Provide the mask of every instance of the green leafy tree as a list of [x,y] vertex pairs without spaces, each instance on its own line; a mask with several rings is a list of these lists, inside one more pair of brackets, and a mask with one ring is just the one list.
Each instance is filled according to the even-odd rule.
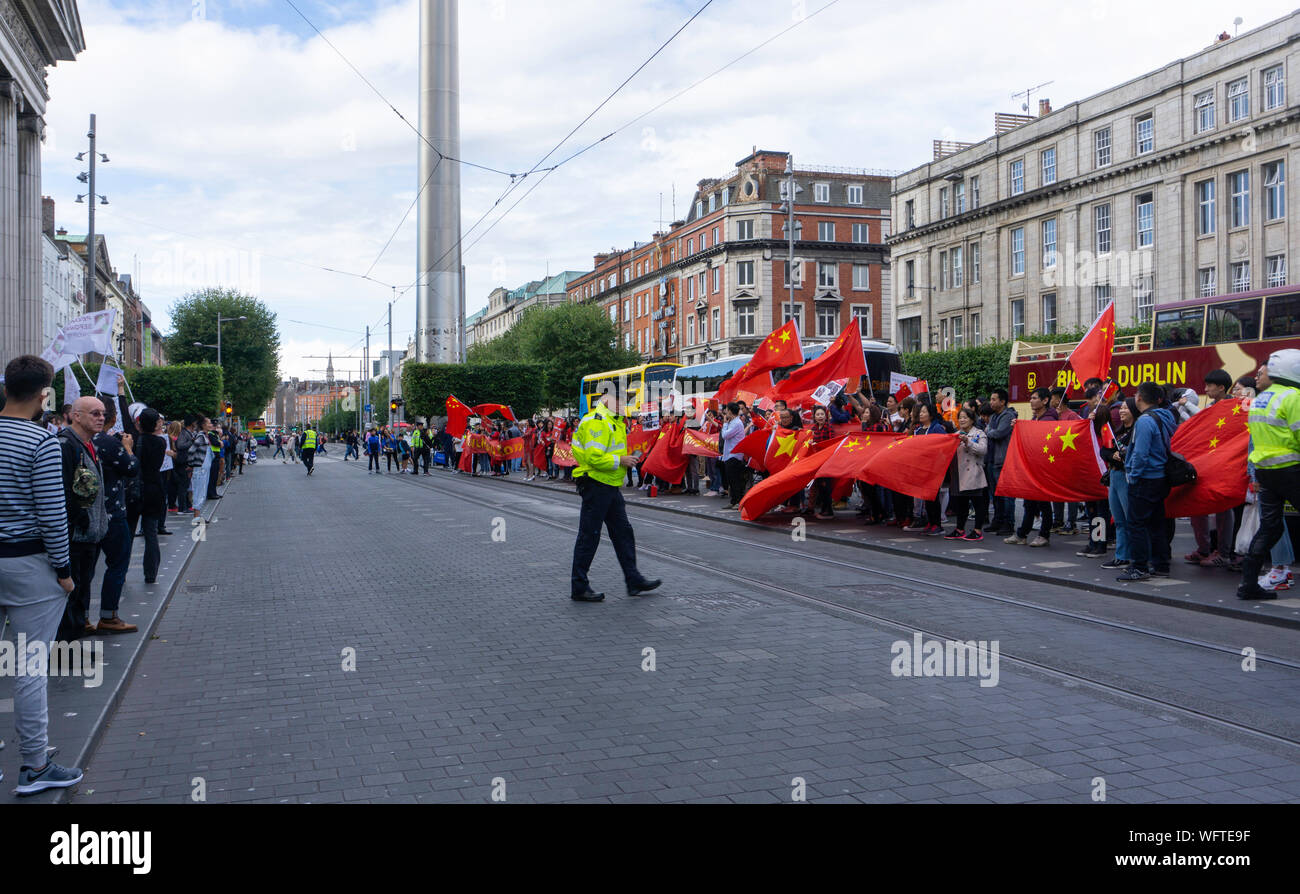
[[[235,414],[251,418],[259,417],[272,398],[277,385],[280,342],[275,315],[257,298],[229,289],[210,288],[190,293],[171,306],[172,331],[168,336],[168,357],[174,363],[211,363],[216,361],[215,349],[196,346],[195,341],[208,346],[217,344],[217,316],[222,316],[221,338],[224,393],[233,402]],[[223,318],[235,318],[227,323]]]

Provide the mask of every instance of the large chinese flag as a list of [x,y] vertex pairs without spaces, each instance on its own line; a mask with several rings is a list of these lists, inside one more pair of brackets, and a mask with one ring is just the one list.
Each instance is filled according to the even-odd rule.
[[763,461],[767,471],[772,474],[780,472],[797,457],[808,452],[808,446],[812,433],[809,429],[797,430],[776,428],[767,448]]
[[449,396],[446,400],[446,410],[448,419],[447,430],[455,437],[464,437],[471,411],[469,407],[454,396]]
[[684,429],[682,452],[687,455],[709,457],[715,458],[721,456],[720,452],[716,449],[717,441],[716,435],[711,438],[691,429]]
[[767,395],[774,400],[786,400],[789,404],[805,403],[814,391],[831,381],[846,379],[851,382],[856,382],[867,373],[858,322],[854,318],[827,351],[818,357],[793,371],[788,378],[778,383]]
[[766,392],[771,386],[770,370],[803,364],[804,356],[797,327],[792,320],[767,336],[749,361],[719,386],[714,398],[723,403],[736,400],[739,392],[744,391],[759,394]]
[[1174,488],[1165,502],[1166,515],[1171,518],[1190,517],[1213,514],[1234,508],[1243,502],[1248,483],[1246,468],[1249,438],[1246,422],[1250,408],[1237,401],[1228,399],[1218,401],[1181,424],[1171,440],[1171,450],[1181,454],[1197,468],[1197,480],[1190,484]]
[[810,481],[818,477],[822,467],[835,456],[842,447],[842,442],[836,442],[833,448],[803,456],[787,464],[781,471],[771,475],[753,486],[741,499],[740,508],[742,519],[752,522],[806,487]]
[[1094,501],[1108,499],[1108,489],[1099,481],[1106,468],[1099,455],[1091,424],[1088,420],[1062,421],[1019,420],[1014,425],[1005,462],[997,483],[996,496],[1052,502]]
[[929,500],[935,499],[948,473],[950,464],[958,446],[956,436],[931,434],[922,436],[901,437],[888,444],[882,449],[872,452],[863,463],[858,475],[859,479],[906,495]]
[[481,417],[486,418],[496,412],[498,412],[507,419],[511,421],[516,421],[512,410],[509,406],[497,404],[482,404],[474,407],[474,412]]
[[772,429],[757,429],[743,438],[737,443],[732,452],[746,457],[750,466],[760,471],[764,470],[763,461],[770,441],[772,437]]
[[1071,353],[1067,361],[1081,383],[1090,378],[1097,378],[1104,381],[1109,379],[1114,342],[1115,320],[1114,306],[1112,301],[1090,328],[1085,336]]
[[678,483],[682,481],[688,461],[682,450],[684,438],[684,427],[677,422],[662,427],[660,436],[641,467],[642,475],[651,475],[671,483]]
[[907,435],[892,433],[858,433],[849,435],[843,439],[843,445],[834,458],[822,468],[822,477],[858,479],[865,467],[866,462],[872,455],[898,440],[907,438]]
[[561,441],[555,444],[552,454],[552,460],[557,466],[569,468],[577,466],[577,462],[573,455],[571,442]]

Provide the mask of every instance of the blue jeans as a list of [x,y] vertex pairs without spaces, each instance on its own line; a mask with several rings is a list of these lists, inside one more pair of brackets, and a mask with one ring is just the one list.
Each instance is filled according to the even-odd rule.
[[1130,547],[1130,531],[1127,511],[1128,505],[1128,483],[1123,472],[1111,469],[1109,500],[1110,510],[1116,526],[1116,545],[1115,560],[1131,560]]
[[101,618],[112,618],[119,606],[122,591],[129,567],[133,543],[133,538],[125,515],[110,518],[108,533],[98,546],[105,559],[105,573],[101,589]]

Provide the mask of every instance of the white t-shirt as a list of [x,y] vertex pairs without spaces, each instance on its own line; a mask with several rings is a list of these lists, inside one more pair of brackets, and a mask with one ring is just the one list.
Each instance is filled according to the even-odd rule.
[[[160,471],[167,471],[173,469],[173,457],[164,452],[164,456]],[[172,450],[170,439],[166,434],[155,434],[151,436],[160,438],[163,442],[165,451]]]

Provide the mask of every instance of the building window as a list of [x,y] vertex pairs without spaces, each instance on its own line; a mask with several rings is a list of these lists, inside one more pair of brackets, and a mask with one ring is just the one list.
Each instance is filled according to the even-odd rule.
[[963,260],[963,249],[960,247],[954,247],[951,252],[952,276],[952,284],[953,288],[959,288],[963,286],[964,279]]
[[717,193],[714,193],[709,196],[709,212],[715,211],[717,207],[717,201],[718,197]]
[[1094,132],[1095,162],[1095,167],[1103,167],[1109,165],[1112,159],[1111,148],[1111,130],[1108,126]]
[[972,284],[976,284],[980,282],[980,247],[978,243],[971,243],[969,247],[970,257],[970,280]]
[[818,262],[818,286],[822,288],[829,288],[834,289],[837,285],[837,264],[831,263]]
[[1285,161],[1278,161],[1264,165],[1264,173],[1266,220],[1272,221],[1285,218]]
[[624,320],[628,320],[632,319],[631,312],[631,299],[626,299],[623,303],[623,316]]
[[838,335],[838,306],[823,305],[818,307],[816,312],[817,324],[817,336],[822,337],[833,337]]
[[1152,193],[1140,194],[1136,199],[1137,237],[1137,248],[1153,246],[1154,238],[1154,199]]
[[1053,147],[1041,151],[1041,185],[1049,185],[1056,182],[1056,149]]
[[1045,334],[1055,334],[1057,324],[1056,293],[1046,293],[1041,296],[1042,314],[1042,326],[1041,331]]
[[942,187],[939,192],[940,206],[940,218],[946,218],[949,214],[949,195],[947,187]]
[[718,339],[722,337],[720,309],[715,307],[712,311],[712,325],[714,338]]
[[1010,234],[1011,246],[1011,271],[1012,275],[1023,274],[1025,269],[1024,262],[1024,232],[1023,228],[1016,228],[1011,230]]
[[949,350],[951,346],[950,342],[949,327],[949,318],[944,318],[940,320],[940,342],[941,350]]
[[1286,255],[1274,255],[1266,257],[1266,265],[1267,275],[1266,286],[1270,288],[1287,285]]
[[949,279],[948,254],[945,250],[939,253],[939,263],[940,281],[939,290],[945,290],[948,288]]
[[972,210],[976,209],[980,207],[980,180],[979,176],[972,176],[970,179],[971,201],[971,206]]
[[720,241],[719,235],[720,233],[720,229],[717,225],[712,228],[712,244],[716,246]]
[[1244,261],[1231,264],[1232,282],[1232,293],[1250,291],[1251,285],[1250,261]]
[[[803,266],[801,262],[797,262],[793,265],[794,277],[794,285],[798,286],[802,286],[802,274]],[[783,284],[787,287],[791,285],[791,265],[787,262],[783,262]]]
[[703,299],[707,293],[707,271],[698,274],[698,293],[700,298]]
[[685,325],[687,336],[687,342],[688,346],[694,346],[696,334],[695,323],[695,319],[694,315],[685,316]]
[[695,299],[695,287],[694,277],[686,277],[686,297],[688,301]]
[[1095,251],[1099,254],[1109,253],[1111,249],[1111,234],[1110,205],[1104,204],[1094,207]]
[[712,270],[712,290],[715,294],[720,291],[720,279],[721,267],[714,267]]
[[1010,173],[1011,195],[1018,195],[1024,192],[1024,165],[1023,160],[1017,160],[1010,163]]
[[1214,297],[1217,293],[1217,269],[1214,267],[1207,267],[1198,269],[1198,291],[1199,297],[1205,298]]
[[824,221],[818,223],[818,240],[824,242],[835,242],[835,227],[834,222],[828,222]]
[[966,211],[966,187],[964,182],[959,182],[954,187],[956,213],[961,214]]
[[1154,128],[1152,115],[1148,114],[1135,119],[1135,142],[1138,154],[1150,153],[1154,148]]
[[702,313],[698,316],[701,333],[701,343],[706,344],[712,340],[708,317]]
[[754,284],[754,261],[741,261],[737,263],[737,286],[748,286],[752,287]]
[[753,336],[755,333],[755,308],[753,304],[738,305],[736,309],[737,333],[738,336]]
[[737,222],[737,240],[752,240],[754,237],[754,220],[741,220]]
[[905,218],[906,226],[908,229],[915,227],[914,200],[906,200],[905,205]]
[[826,183],[818,183],[814,185],[814,200],[819,203],[830,203],[830,185]]
[[723,206],[729,204],[730,194],[730,187],[723,187],[722,193],[721,202]]
[[1229,122],[1241,121],[1249,116],[1249,95],[1248,82],[1245,77],[1228,84],[1227,92],[1229,107]]
[[951,319],[950,327],[952,348],[958,349],[963,346],[963,316],[956,316]]
[[1249,171],[1241,171],[1228,175],[1231,200],[1231,224],[1232,228],[1248,226],[1249,222],[1250,202]]
[[1266,111],[1283,107],[1285,103],[1285,82],[1282,65],[1266,70],[1263,74],[1264,96],[1263,106]]
[[851,185],[847,187],[847,204],[853,204],[860,205],[864,203],[864,188],[860,185]]
[[873,338],[873,317],[871,307],[866,305],[854,305],[851,309],[851,319],[858,323],[859,330],[862,338]]
[[1050,268],[1056,265],[1057,243],[1057,222],[1054,218],[1042,222],[1042,235],[1043,245],[1042,264],[1044,268]]
[[1198,214],[1197,235],[1213,235],[1216,230],[1215,200],[1215,180],[1207,180],[1196,183],[1196,192],[1198,207]]
[[687,256],[693,255],[695,252],[695,243],[693,238],[688,240],[688,247]]
[[869,225],[865,223],[854,223],[852,226],[852,239],[854,243],[870,243]]
[[1134,283],[1135,315],[1137,323],[1145,325],[1151,322],[1154,304],[1153,276],[1148,274],[1136,277]]
[[611,322],[617,322],[617,305],[610,305],[608,309],[609,318]]
[[1200,133],[1215,129],[1215,105],[1214,90],[1209,90],[1197,95],[1195,99],[1195,132]]
[[913,298],[915,295],[915,260],[907,260],[905,263],[905,274],[906,298]]
[[899,320],[898,330],[901,351],[914,353],[921,350],[921,325],[920,317]]
[[977,347],[981,344],[980,329],[980,316],[977,312],[970,315],[969,337],[970,341],[970,346]]
[[1015,299],[1010,302],[1011,316],[1011,334],[1012,338],[1021,338],[1025,334],[1024,311],[1024,299]]
[[1099,317],[1112,302],[1111,289],[1109,284],[1094,285],[1094,315]]
[[854,290],[861,291],[870,291],[870,266],[866,264],[854,264],[852,268],[852,286]]
[[788,302],[782,302],[783,324],[790,322],[793,319],[796,325],[796,329],[802,334],[803,330],[802,319],[802,313],[803,307],[802,303],[796,302],[793,305]]

